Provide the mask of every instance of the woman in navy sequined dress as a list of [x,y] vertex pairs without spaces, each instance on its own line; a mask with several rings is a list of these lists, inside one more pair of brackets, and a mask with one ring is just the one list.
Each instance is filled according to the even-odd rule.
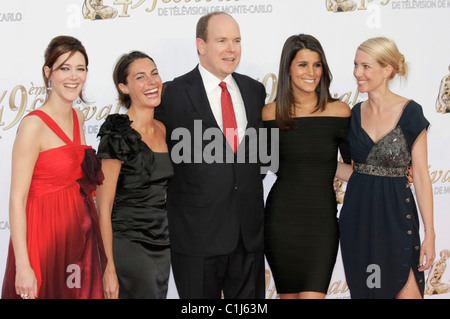
[[[356,52],[354,74],[357,81],[359,92],[368,93],[368,100],[353,106],[349,140],[354,169],[340,162],[337,176],[348,181],[343,207],[340,214],[340,236],[342,256],[347,282],[350,290],[351,298],[380,298],[384,299],[401,298],[423,298],[424,288],[424,271],[431,266],[435,257],[435,236],[433,222],[433,204],[431,183],[428,171],[427,156],[427,130],[429,123],[424,116],[420,105],[413,100],[409,100],[390,91],[388,83],[397,75],[406,75],[406,64],[403,56],[398,50],[394,42],[385,38],[372,38],[361,44]],[[406,176],[407,168],[411,164],[414,174],[414,185],[418,206],[425,230],[424,241],[420,244],[418,210]],[[346,169],[351,169],[348,173],[344,173]]]

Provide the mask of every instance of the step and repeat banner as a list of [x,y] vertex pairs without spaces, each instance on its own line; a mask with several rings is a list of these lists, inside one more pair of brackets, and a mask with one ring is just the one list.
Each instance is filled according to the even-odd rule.
[[[96,148],[98,144],[97,134],[102,123],[109,114],[125,112],[119,106],[112,78],[113,66],[121,54],[140,49],[153,57],[165,82],[192,69],[198,62],[195,44],[195,25],[201,16],[213,11],[226,11],[240,23],[243,50],[241,62],[237,71],[250,76],[265,84],[268,102],[275,100],[278,67],[281,50],[286,39],[293,34],[306,33],[315,36],[323,45],[333,76],[331,92],[351,106],[367,97],[358,92],[352,73],[354,55],[358,45],[368,37],[385,36],[394,39],[409,64],[410,75],[407,80],[397,80],[392,83],[392,90],[421,104],[431,125],[429,132],[429,172],[433,185],[436,234],[436,259],[433,268],[426,272],[426,298],[450,298],[450,270],[445,268],[450,254],[450,43],[448,33],[450,29],[450,0],[226,0],[0,0],[0,254],[0,286],[3,278],[10,232],[8,211],[12,147],[19,122],[23,116],[43,104],[45,89],[41,73],[44,51],[52,38],[59,35],[71,35],[81,40],[87,49],[90,61],[85,93],[88,103],[76,102],[74,106],[81,109],[87,118],[84,129],[89,144]],[[338,299],[350,297],[339,254],[326,298]],[[272,299],[278,297],[270,268],[266,266],[266,297]],[[269,174],[264,181],[266,196],[276,177]],[[171,276],[168,298],[179,298]]]

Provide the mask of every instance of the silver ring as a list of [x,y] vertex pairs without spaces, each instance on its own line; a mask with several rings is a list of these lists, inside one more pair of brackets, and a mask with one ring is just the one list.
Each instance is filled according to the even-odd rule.
[[28,294],[22,294],[20,295],[22,299],[28,299]]

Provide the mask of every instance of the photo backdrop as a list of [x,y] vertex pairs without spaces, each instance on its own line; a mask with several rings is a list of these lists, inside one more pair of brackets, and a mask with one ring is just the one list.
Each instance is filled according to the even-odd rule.
[[[88,143],[96,148],[98,144],[97,133],[107,115],[123,111],[118,105],[117,96],[112,79],[113,66],[120,55],[133,50],[142,50],[154,58],[164,82],[193,69],[198,62],[195,44],[195,25],[202,14],[221,10],[229,13],[240,23],[243,50],[241,62],[237,71],[251,76],[264,84],[267,91],[267,103],[274,100],[280,54],[285,40],[293,34],[308,33],[319,39],[324,47],[333,75],[331,92],[351,106],[367,97],[358,92],[352,75],[354,54],[358,45],[367,38],[380,35],[392,38],[405,56],[410,68],[409,79],[392,82],[392,89],[399,94],[413,99],[422,105],[426,117],[432,123],[429,132],[429,171],[433,184],[436,234],[436,268],[426,272],[427,284],[426,298],[450,298],[450,271],[445,271],[446,260],[450,255],[450,150],[449,146],[450,126],[450,44],[448,40],[450,0],[313,0],[67,0],[2,0],[0,4],[0,241],[0,285],[3,279],[10,232],[8,210],[12,147],[19,121],[24,115],[43,104],[45,91],[41,73],[44,50],[52,38],[59,35],[71,35],[80,39],[86,47],[90,59],[88,79],[84,89],[88,104],[77,101],[74,106],[81,109],[87,118],[84,128]],[[350,298],[339,254],[326,298]],[[272,299],[278,297],[270,269],[266,266],[266,297]],[[168,297],[175,299],[179,296],[171,276]],[[275,179],[275,175],[268,175],[264,181],[266,196]]]

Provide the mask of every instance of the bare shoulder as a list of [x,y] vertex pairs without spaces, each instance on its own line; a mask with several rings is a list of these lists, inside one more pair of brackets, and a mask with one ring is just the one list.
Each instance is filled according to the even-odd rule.
[[276,105],[275,101],[264,106],[262,110],[262,120],[265,121],[275,120],[275,115]]
[[15,148],[23,147],[23,149],[28,150],[28,152],[38,151],[42,145],[43,137],[45,134],[46,124],[41,120],[39,116],[35,115],[30,115],[23,118],[20,123],[18,128],[15,140]]
[[21,119],[18,129],[17,133],[20,134],[20,133],[31,134],[39,133],[46,125],[40,117],[36,115],[31,114],[31,115],[25,117]]
[[330,112],[332,116],[341,117],[350,117],[351,115],[351,110],[348,104],[339,100],[327,104]]

